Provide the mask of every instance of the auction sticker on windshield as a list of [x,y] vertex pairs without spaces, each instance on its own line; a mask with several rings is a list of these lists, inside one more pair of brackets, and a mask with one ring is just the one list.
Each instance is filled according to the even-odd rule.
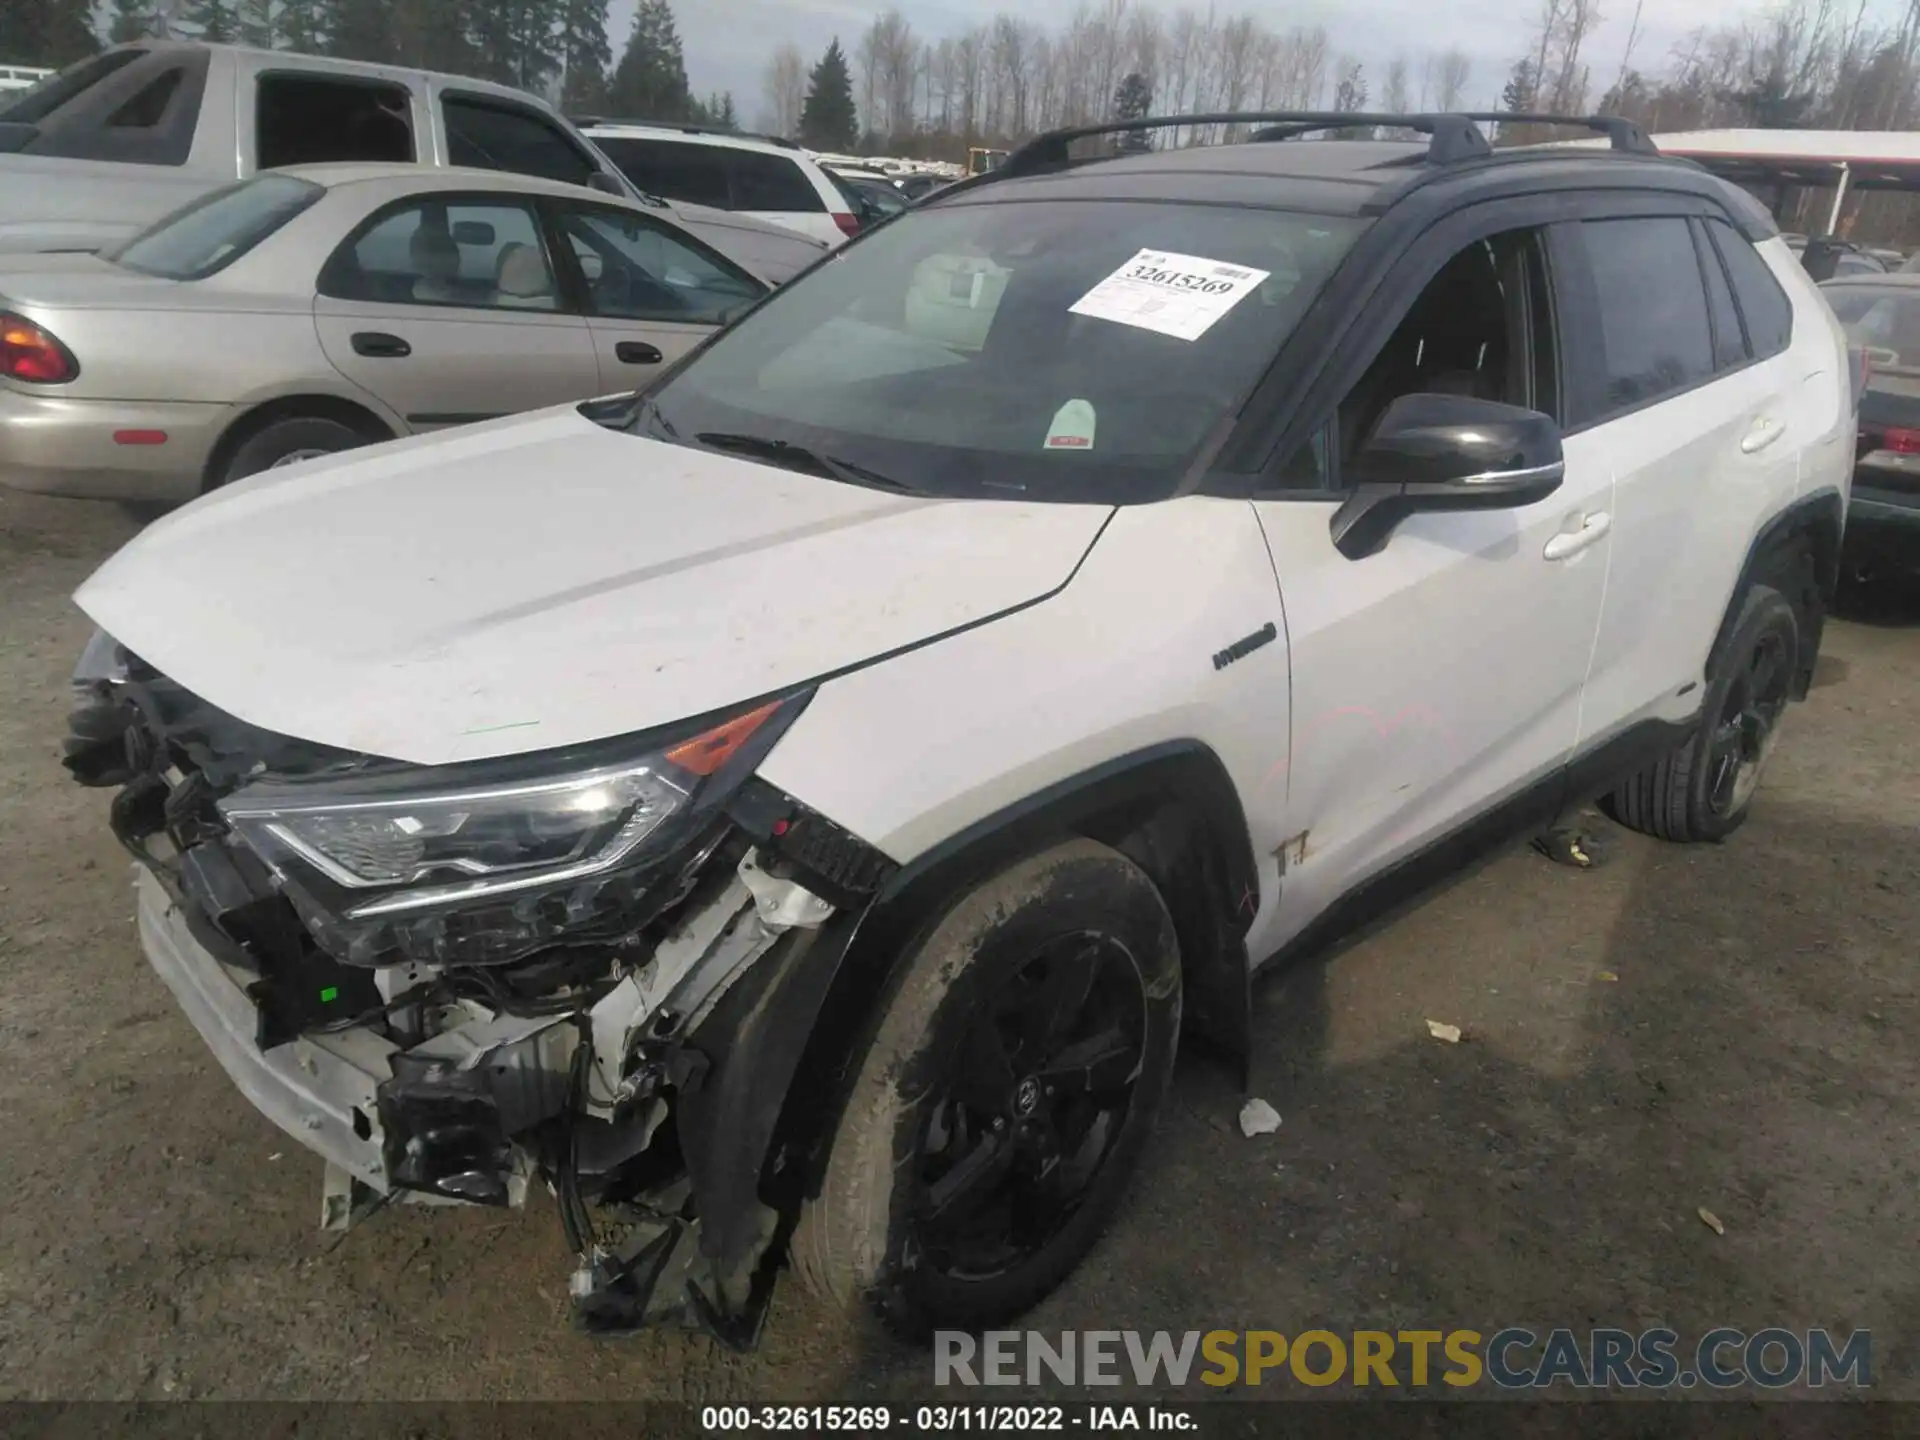
[[1073,313],[1158,332],[1188,341],[1196,340],[1267,278],[1270,272],[1179,253],[1143,249],[1068,308]]

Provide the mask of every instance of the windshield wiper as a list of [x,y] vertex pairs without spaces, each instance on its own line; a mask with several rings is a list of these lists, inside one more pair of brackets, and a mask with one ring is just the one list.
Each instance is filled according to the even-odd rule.
[[789,469],[802,471],[838,481],[909,494],[912,487],[883,473],[783,440],[734,432],[701,432],[694,437],[698,443],[709,448],[743,455]]

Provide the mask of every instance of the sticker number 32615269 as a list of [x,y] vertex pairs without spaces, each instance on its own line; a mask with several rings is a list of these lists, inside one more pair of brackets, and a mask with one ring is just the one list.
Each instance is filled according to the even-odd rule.
[[1068,309],[1073,313],[1158,332],[1189,341],[1197,339],[1268,277],[1270,272],[1191,255],[1142,249],[1131,259],[1092,288]]

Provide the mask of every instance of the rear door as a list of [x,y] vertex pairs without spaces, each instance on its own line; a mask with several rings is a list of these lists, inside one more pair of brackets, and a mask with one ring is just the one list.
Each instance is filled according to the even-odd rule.
[[679,228],[653,216],[619,206],[555,199],[544,202],[561,238],[563,263],[574,272],[598,362],[601,391],[609,393],[638,387],[662,366],[685,354],[721,324],[764,294],[767,287]]
[[1571,303],[1579,332],[1592,338],[1577,349],[1570,380],[1571,428],[1610,458],[1615,472],[1612,571],[1583,704],[1580,741],[1583,751],[1645,720],[1683,721],[1698,710],[1705,659],[1752,539],[1763,520],[1791,502],[1797,481],[1798,446],[1791,405],[1795,383],[1783,349],[1769,355],[1749,342],[1712,230],[1732,227],[1680,211],[1585,219],[1570,227],[1585,259],[1583,282]]
[[383,207],[347,237],[323,269],[314,312],[321,342],[335,369],[380,397],[415,430],[428,430],[590,397],[602,389],[587,322],[567,303],[531,199],[505,194],[450,193],[409,198]]

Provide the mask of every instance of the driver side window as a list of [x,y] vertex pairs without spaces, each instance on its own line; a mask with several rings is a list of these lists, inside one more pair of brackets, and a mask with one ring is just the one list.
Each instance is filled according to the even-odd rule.
[[1515,230],[1478,240],[1453,255],[1421,292],[1327,424],[1288,458],[1277,479],[1287,490],[1342,489],[1352,482],[1346,474],[1392,402],[1407,395],[1429,393],[1460,395],[1536,410],[1560,418],[1558,359],[1544,236],[1539,230]]
[[586,278],[591,314],[612,318],[718,325],[765,292],[763,284],[665,227],[636,214],[611,208],[568,206],[560,212],[560,224]]

